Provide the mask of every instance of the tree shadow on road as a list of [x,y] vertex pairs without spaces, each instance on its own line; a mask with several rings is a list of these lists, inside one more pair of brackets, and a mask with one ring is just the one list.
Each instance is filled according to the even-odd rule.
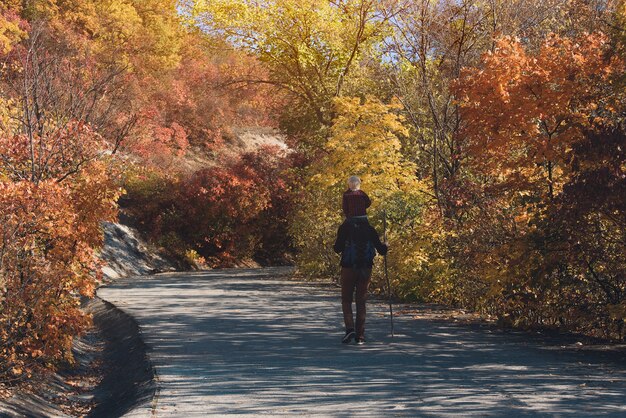
[[368,342],[365,346],[341,345],[342,332],[338,294],[304,285],[275,280],[263,270],[228,270],[195,273],[190,275],[167,274],[109,289],[114,300],[119,292],[125,292],[123,306],[138,317],[163,387],[159,401],[160,412],[189,411],[211,414],[302,414],[344,416],[444,416],[448,415],[513,416],[560,416],[623,415],[626,411],[626,364],[620,356],[559,349],[549,343],[522,333],[503,333],[488,327],[460,325],[442,321],[396,318],[396,330],[401,334],[392,340],[388,335],[388,319],[383,316],[387,308],[380,304],[371,304],[368,316]]

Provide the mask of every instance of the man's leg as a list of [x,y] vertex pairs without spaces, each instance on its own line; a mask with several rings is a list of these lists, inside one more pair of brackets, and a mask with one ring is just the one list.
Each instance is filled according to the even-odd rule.
[[368,292],[368,288],[372,270],[371,269],[366,269],[354,270],[357,276],[356,285],[356,335],[357,339],[364,338],[365,334],[366,303]]
[[354,330],[354,322],[352,306],[354,290],[357,283],[357,276],[355,270],[343,267],[341,268],[341,297],[344,320],[346,331]]

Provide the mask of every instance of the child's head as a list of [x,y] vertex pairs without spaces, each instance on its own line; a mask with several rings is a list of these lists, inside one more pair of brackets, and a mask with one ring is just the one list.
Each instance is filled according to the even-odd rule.
[[348,187],[352,190],[358,190],[360,189],[361,181],[359,177],[357,176],[350,176],[348,180]]

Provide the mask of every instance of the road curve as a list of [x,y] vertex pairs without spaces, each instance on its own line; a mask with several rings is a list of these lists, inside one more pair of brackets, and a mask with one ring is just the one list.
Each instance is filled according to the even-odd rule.
[[180,417],[238,415],[291,416],[511,416],[626,416],[626,362],[620,353],[564,348],[523,333],[505,333],[486,327],[459,325],[443,321],[396,318],[397,338],[390,339],[385,305],[370,303],[367,330],[368,342],[365,346],[341,345],[342,328],[338,293],[304,283],[290,282],[277,278],[284,270],[259,269],[255,270],[219,270],[191,273],[172,273],[125,280],[99,290],[98,295],[134,316],[138,322],[158,375],[158,395],[151,403],[132,412],[128,416]]

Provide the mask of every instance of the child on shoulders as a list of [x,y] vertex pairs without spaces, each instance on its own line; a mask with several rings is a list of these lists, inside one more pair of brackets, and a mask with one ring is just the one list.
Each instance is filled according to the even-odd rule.
[[361,181],[358,176],[351,176],[348,180],[348,190],[343,193],[343,198],[342,205],[344,214],[347,219],[356,218],[367,219],[366,209],[371,205],[371,201],[367,194],[360,189]]

